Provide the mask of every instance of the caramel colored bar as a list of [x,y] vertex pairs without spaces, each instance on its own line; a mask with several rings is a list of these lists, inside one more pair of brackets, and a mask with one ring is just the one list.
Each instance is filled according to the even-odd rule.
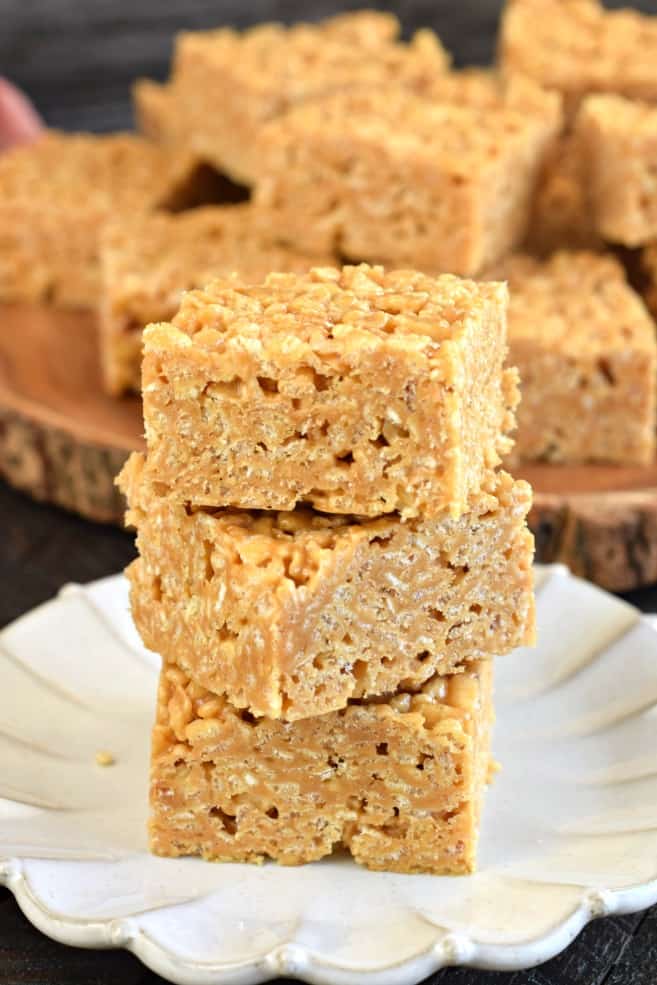
[[102,239],[101,254],[103,285],[101,304],[101,353],[106,387],[111,394],[140,389],[143,327],[150,322],[169,321],[178,310],[183,291],[201,287],[218,275],[236,272],[248,281],[260,282],[270,271],[306,271],[319,262],[286,247],[272,243],[266,225],[250,205],[196,209],[175,215],[157,214],[143,215],[111,223]]
[[152,134],[152,121],[164,136],[176,133],[199,154],[238,181],[250,184],[260,169],[259,134],[263,123],[302,101],[334,90],[362,84],[376,86],[393,78],[398,85],[420,90],[447,69],[449,59],[436,36],[428,30],[419,31],[408,44],[398,40],[399,24],[395,17],[370,10],[341,15],[315,24],[298,24],[288,28],[278,24],[261,24],[242,33],[227,29],[181,34],[177,40],[171,85],[162,90],[140,88],[136,93],[138,116]]
[[521,392],[514,458],[577,464],[592,462],[637,465],[652,463],[655,450],[655,433],[657,350],[654,324],[641,301],[627,283],[622,269],[616,258],[583,252],[563,252],[542,264],[527,257],[514,257],[497,273],[508,276],[511,295],[509,311],[509,339],[511,358],[521,373]]
[[218,280],[203,291],[187,292],[174,322],[146,328],[143,373],[144,416],[148,451],[146,470],[161,489],[195,505],[287,510],[304,501],[324,512],[373,516],[397,510],[405,516],[438,516],[446,507],[457,516],[510,443],[503,435],[514,424],[511,409],[517,400],[514,372],[502,370],[506,355],[505,314],[508,294],[503,284],[479,284],[447,275],[434,278],[411,272],[365,266],[313,269],[308,275],[272,274],[258,287]]
[[169,85],[158,83],[148,79],[137,79],[132,88],[132,93],[136,126],[143,135],[149,139],[163,143],[174,143],[179,139],[184,139],[181,130],[184,125],[179,119],[179,113]]
[[641,246],[657,238],[657,106],[632,101],[616,96],[591,96],[584,101],[577,118],[576,129],[584,157],[586,177],[589,183],[593,217],[598,231],[605,239],[631,247]]
[[468,660],[505,653],[533,639],[532,555],[534,541],[524,522],[531,503],[530,487],[501,473],[491,480],[491,488],[473,498],[470,511],[460,518],[414,519],[403,524],[395,515],[369,521],[300,509],[285,513],[193,509],[156,496],[143,476],[143,457],[135,453],[120,478],[129,503],[128,522],[137,527],[140,556],[128,569],[133,617],[146,646],[183,667],[195,681],[257,715],[294,720],[342,708],[350,700],[418,686],[433,674],[460,671]]
[[524,74],[543,85],[560,91],[564,96],[569,111],[574,112],[586,94],[599,92],[616,93],[629,97],[657,101],[657,76],[655,72],[657,57],[657,17],[643,15],[631,9],[609,11],[597,0],[508,0],[502,23],[500,39],[500,60],[503,69],[508,72]]
[[580,249],[597,250],[602,248],[603,242],[596,230],[590,198],[590,178],[587,173],[587,166],[577,134],[571,132],[559,139],[547,159],[537,188],[532,210],[532,215],[525,247],[530,253],[546,256],[559,249]]
[[491,661],[472,665],[466,674],[429,680],[418,693],[401,692],[390,698],[353,704],[344,710],[290,724],[245,715],[189,680],[182,670],[165,665],[161,675],[152,750],[150,835],[152,851],[163,856],[200,855],[209,860],[259,863],[269,858],[290,866],[329,856],[337,845],[345,845],[357,862],[373,869],[413,873],[460,874],[475,869],[480,809],[489,769],[489,745],[492,720]]
[[187,153],[172,153],[133,135],[98,136],[50,132],[35,142],[5,154],[0,159],[0,301],[48,301],[65,306],[91,306],[99,295],[99,236],[104,225],[114,214],[144,212],[159,207],[182,207],[193,194],[196,164]]
[[262,133],[262,169],[255,191],[255,201],[270,213],[272,229],[309,252],[334,252],[356,259],[473,276],[517,245],[526,235],[533,195],[544,157],[560,126],[560,100],[528,83],[503,84],[480,73],[449,76],[435,84],[429,100],[392,85],[338,93],[303,104],[268,125]]

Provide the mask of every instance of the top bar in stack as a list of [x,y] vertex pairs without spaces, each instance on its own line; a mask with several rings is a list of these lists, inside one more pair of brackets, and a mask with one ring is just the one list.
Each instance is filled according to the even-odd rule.
[[235,274],[248,281],[259,281],[273,270],[281,272],[306,271],[319,263],[334,262],[329,258],[318,260],[271,241],[268,228],[257,209],[247,203],[233,206],[197,208],[173,215],[161,213],[141,214],[110,223],[102,239],[101,250],[103,289],[100,307],[100,346],[105,385],[109,393],[119,393],[127,389],[140,390],[143,327],[149,323],[169,320],[177,311],[184,291],[203,286],[215,277]]
[[507,288],[501,283],[474,283],[448,275],[436,277],[363,265],[343,268],[315,268],[306,275],[270,274],[261,285],[249,286],[226,279],[187,294],[174,321],[147,328],[143,369],[144,416],[148,450],[146,473],[157,492],[200,506],[290,510],[302,502],[329,513],[374,516],[397,511],[404,517],[435,517],[446,509],[457,518],[511,444],[504,435],[512,426],[517,393],[515,370],[505,370]]

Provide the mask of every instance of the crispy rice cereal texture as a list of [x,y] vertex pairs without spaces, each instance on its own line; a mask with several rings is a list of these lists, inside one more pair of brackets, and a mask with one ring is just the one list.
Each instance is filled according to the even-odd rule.
[[411,272],[365,266],[313,269],[308,275],[274,274],[255,287],[220,279],[204,290],[187,293],[173,322],[147,327],[143,368],[144,417],[148,450],[146,470],[161,490],[197,505],[289,510],[302,501],[328,513],[376,515],[394,511],[431,518],[448,508],[457,516],[510,445],[504,434],[512,427],[517,392],[515,371],[501,371],[506,357],[506,286],[498,283],[475,283],[447,275],[435,278]]
[[279,24],[262,24],[241,33],[228,29],[180,34],[177,39],[171,83],[159,91],[141,87],[135,92],[138,116],[149,133],[158,132],[165,136],[178,132],[203,157],[241,182],[250,184],[260,169],[259,134],[263,124],[298,103],[329,92],[358,85],[377,86],[394,78],[397,85],[421,91],[447,70],[449,59],[437,37],[430,30],[421,30],[407,43],[398,40],[399,24],[394,16],[370,10],[341,15],[315,24],[297,24],[289,28]]
[[435,84],[429,100],[394,86],[341,92],[304,104],[269,124],[262,133],[263,167],[254,195],[259,205],[270,212],[272,228],[310,252],[338,252],[344,256],[431,271],[443,271],[472,276],[500,258],[523,239],[528,227],[532,199],[543,161],[560,127],[560,99],[519,80],[506,86],[492,76],[476,72],[450,76]]
[[154,495],[143,475],[143,456],[134,454],[120,478],[129,502],[128,521],[137,528],[140,557],[128,568],[133,616],[146,646],[184,668],[195,681],[257,715],[296,720],[343,707],[351,700],[418,686],[435,673],[446,674],[462,669],[468,660],[499,655],[533,641],[532,538],[524,522],[532,499],[529,486],[501,472],[491,480],[490,490],[474,496],[469,512],[456,521],[447,515],[433,520],[417,519],[402,523],[395,515],[369,521],[300,509],[287,513],[192,509]]
[[657,106],[612,96],[590,96],[583,103],[576,121],[578,138],[582,144],[587,178],[589,182],[593,217],[599,234],[609,240],[630,247],[641,246],[657,238]]
[[657,75],[654,70],[657,59],[657,17],[644,15],[632,9],[609,11],[598,0],[508,0],[502,22],[500,38],[500,60],[502,69],[508,72],[524,74],[545,86],[558,90],[564,95],[567,107],[572,114],[587,93],[617,93],[628,97],[657,101]]
[[152,751],[150,836],[152,851],[163,856],[200,855],[209,860],[259,863],[268,858],[289,866],[319,859],[343,844],[358,863],[373,869],[412,873],[459,874],[474,870],[481,803],[489,769],[489,737],[492,720],[491,661],[472,664],[467,673],[451,677],[434,677],[415,693],[401,691],[393,697],[350,705],[347,709],[291,724],[247,716],[193,682],[179,669],[165,665],[161,675]]
[[266,224],[251,205],[199,208],[175,215],[161,213],[142,215],[108,224],[101,245],[102,286],[101,307],[101,354],[106,387],[111,394],[131,390],[139,392],[141,383],[142,328],[150,322],[168,321],[178,311],[183,291],[201,287],[219,275],[235,272],[248,281],[260,282],[271,271],[307,271],[319,262],[288,247],[272,243]]
[[510,358],[520,371],[522,397],[519,408],[514,458],[576,464],[591,462],[637,465],[652,463],[655,450],[655,430],[657,353],[654,324],[638,295],[628,286],[620,262],[608,255],[562,251],[543,263],[523,256],[513,258],[495,273],[508,277],[510,289],[509,326]]
[[0,159],[0,301],[49,301],[66,306],[91,306],[99,295],[99,235],[106,221],[117,214],[131,214],[160,207],[183,207],[192,196],[196,163],[185,153],[171,153],[132,134],[98,136],[49,132],[35,142],[2,155]]

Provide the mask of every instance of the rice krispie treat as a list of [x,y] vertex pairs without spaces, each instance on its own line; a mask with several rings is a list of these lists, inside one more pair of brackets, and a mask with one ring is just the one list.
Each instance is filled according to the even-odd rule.
[[150,322],[169,321],[177,311],[184,291],[201,287],[216,277],[236,272],[246,281],[260,282],[272,271],[306,271],[319,262],[288,247],[272,243],[267,226],[257,211],[249,205],[195,209],[175,215],[161,213],[140,215],[110,223],[101,242],[102,289],[101,306],[101,353],[106,389],[115,394],[130,390],[139,392],[141,378],[142,328]]
[[532,198],[543,161],[560,127],[560,99],[529,84],[505,86],[481,73],[466,73],[465,78],[448,76],[434,86],[429,100],[394,86],[340,92],[304,104],[269,124],[262,133],[262,172],[254,192],[256,202],[269,213],[273,231],[310,252],[337,252],[347,257],[472,276],[500,258],[526,236]]
[[584,157],[586,180],[589,185],[593,218],[599,234],[608,240],[630,247],[641,246],[657,238],[657,107],[611,95],[588,97],[583,103],[577,118],[576,129]]
[[510,358],[520,371],[522,399],[519,408],[514,458],[576,464],[595,462],[642,465],[653,462],[655,447],[657,349],[654,324],[637,294],[628,285],[621,265],[615,258],[592,253],[563,251],[543,263],[523,256],[510,259],[499,273],[508,277],[510,290],[509,323]]
[[434,278],[410,271],[391,271],[365,266],[314,269],[308,274],[271,274],[258,286],[220,279],[202,291],[187,292],[173,321],[146,328],[142,386],[149,477],[177,499],[199,505],[288,510],[303,502],[325,512],[374,516],[389,512],[434,517],[447,508],[457,517],[510,444],[504,434],[512,427],[517,392],[515,371],[502,371],[507,353],[505,323],[507,292],[503,284],[474,283],[448,275]]
[[458,874],[474,871],[482,798],[490,769],[489,746],[493,715],[491,661],[472,664],[466,673],[446,678],[434,677],[417,691],[402,690],[392,697],[354,703],[344,710],[290,724],[242,713],[190,680],[182,670],[165,664],[161,675],[152,747],[150,836],[152,852],[165,856],[198,855],[210,860],[260,863],[269,858],[290,866],[328,856],[338,844],[346,847],[357,862],[373,869],[415,873]]
[[559,90],[564,96],[569,113],[574,113],[582,98],[591,92],[616,93],[629,97],[657,101],[657,75],[654,70],[657,57],[657,17],[644,15],[632,9],[607,10],[599,0],[507,0],[500,33],[500,60],[503,70],[526,75],[547,87]]
[[135,123],[139,131],[147,138],[157,142],[174,144],[179,138],[184,139],[182,131],[183,124],[179,116],[169,85],[144,78],[138,80],[133,84],[132,93]]
[[548,255],[558,249],[601,249],[603,244],[601,237],[596,231],[590,198],[590,181],[587,177],[585,159],[576,133],[571,132],[561,137],[546,160],[536,191],[528,233],[525,243],[527,251],[540,255]]
[[314,24],[262,24],[241,33],[228,29],[180,34],[177,40],[171,84],[163,90],[141,89],[137,91],[138,114],[152,134],[154,117],[165,136],[178,132],[197,153],[239,181],[250,184],[260,169],[258,137],[262,124],[302,101],[334,90],[363,84],[376,86],[393,79],[397,85],[421,90],[433,79],[447,70],[449,59],[438,39],[429,29],[418,32],[408,44],[398,39],[399,25],[394,16],[370,10],[345,14]]
[[467,661],[503,654],[533,640],[532,539],[525,522],[532,498],[529,486],[501,472],[491,477],[488,489],[472,497],[469,511],[456,521],[447,514],[432,520],[413,519],[403,523],[395,515],[369,520],[319,513],[303,508],[284,513],[237,510],[197,509],[156,495],[143,473],[143,456],[134,453],[119,478],[129,504],[128,522],[136,528],[140,557],[128,567],[133,618],[146,646],[180,666],[196,681],[256,715],[295,720],[345,707],[349,700],[417,687],[435,673],[444,674],[462,670]]
[[197,164],[187,153],[170,152],[137,136],[126,134],[103,136],[49,132],[34,142],[0,156],[0,301],[48,301],[67,306],[92,306],[98,298],[100,273],[98,256],[100,232],[109,218],[120,213],[132,214],[157,208],[181,208],[194,199]]

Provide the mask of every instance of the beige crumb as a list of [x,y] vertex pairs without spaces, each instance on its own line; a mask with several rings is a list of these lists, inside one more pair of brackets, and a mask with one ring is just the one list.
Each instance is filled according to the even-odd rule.
[[95,760],[97,765],[103,767],[111,766],[115,764],[115,758],[109,751],[103,750],[96,751]]
[[495,759],[491,758],[489,763],[487,776],[486,783],[489,785],[494,782],[496,776],[503,768],[501,763]]

